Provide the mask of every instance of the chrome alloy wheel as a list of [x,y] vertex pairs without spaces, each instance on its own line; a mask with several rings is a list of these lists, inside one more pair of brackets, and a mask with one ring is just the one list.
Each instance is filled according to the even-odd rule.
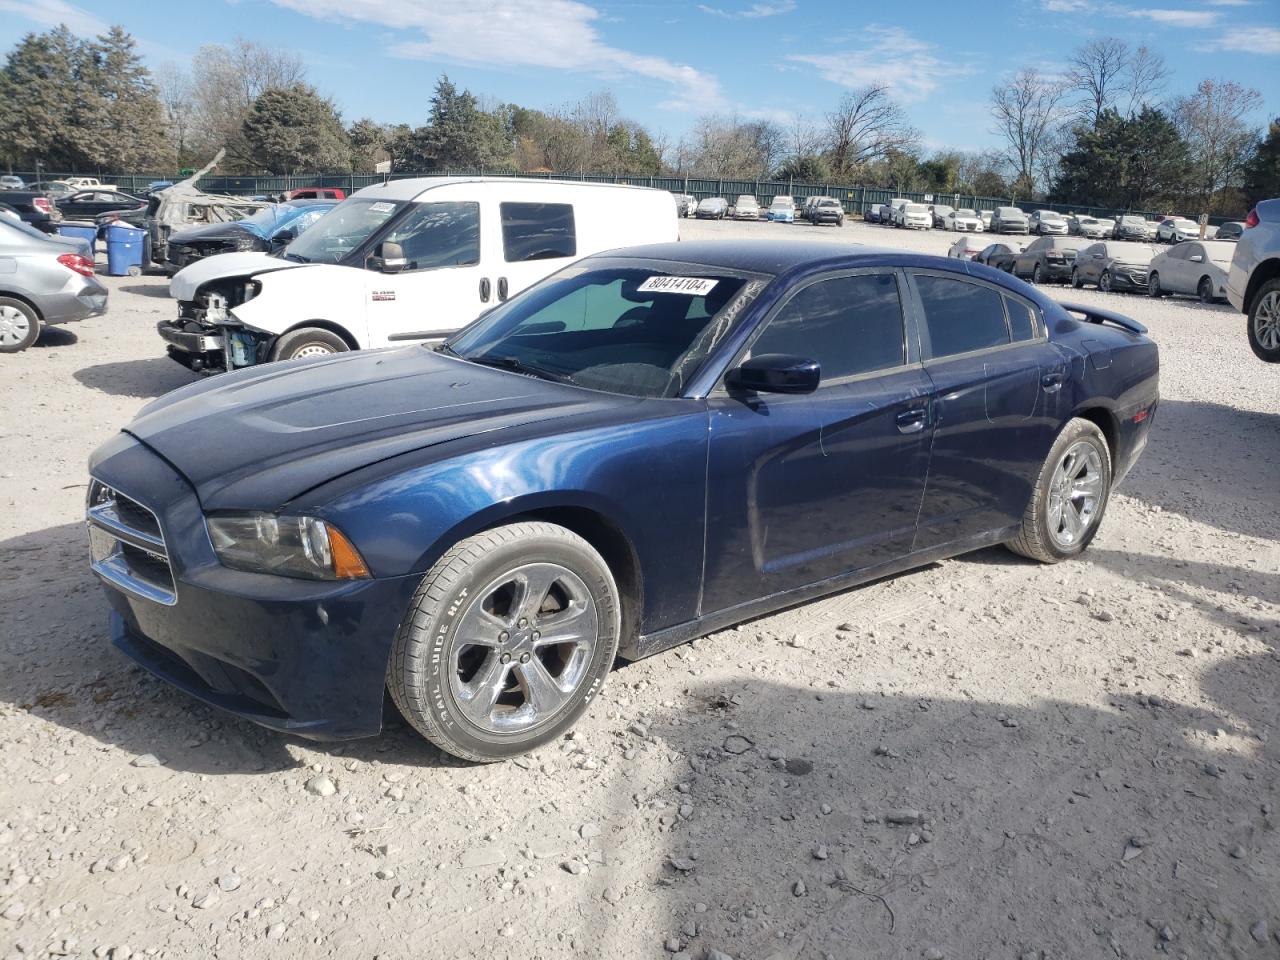
[[1059,548],[1068,549],[1081,541],[1095,523],[1105,493],[1101,457],[1094,444],[1081,440],[1069,446],[1053,471],[1048,502],[1048,531]]
[[531,563],[505,572],[479,591],[459,618],[450,655],[449,683],[451,691],[465,717],[480,730],[495,734],[524,732],[548,722],[566,704],[586,676],[598,635],[598,617],[595,603],[585,583],[573,571],[554,563]]
[[0,345],[10,346],[20,343],[30,335],[31,327],[30,319],[21,311],[14,307],[7,305],[0,305]]
[[1267,350],[1280,350],[1280,291],[1272,290],[1262,297],[1258,304],[1253,319],[1255,336],[1258,344]]

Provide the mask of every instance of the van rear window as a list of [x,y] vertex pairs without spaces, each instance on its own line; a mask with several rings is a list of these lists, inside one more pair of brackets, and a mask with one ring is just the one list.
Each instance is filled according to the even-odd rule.
[[518,262],[571,257],[576,255],[576,233],[573,208],[571,204],[542,203],[501,203],[500,210],[505,262]]

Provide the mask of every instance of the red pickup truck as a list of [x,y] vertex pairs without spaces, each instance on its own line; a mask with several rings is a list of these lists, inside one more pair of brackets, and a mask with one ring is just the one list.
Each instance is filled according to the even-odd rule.
[[286,200],[316,199],[337,200],[342,200],[346,198],[346,194],[344,190],[338,188],[307,187],[288,191],[283,195]]

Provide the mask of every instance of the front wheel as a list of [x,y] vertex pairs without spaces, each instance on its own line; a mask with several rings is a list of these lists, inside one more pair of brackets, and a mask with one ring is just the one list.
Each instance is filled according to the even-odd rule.
[[33,308],[23,301],[8,297],[0,297],[0,353],[16,353],[25,350],[35,343],[41,333],[41,321]]
[[560,736],[576,721],[602,686],[616,654],[620,631],[620,598],[608,564],[588,542],[562,526],[529,520],[498,527],[460,541],[433,566],[419,586],[395,640],[388,669],[388,688],[400,712],[420,734],[448,753],[475,762],[493,762],[528,752]]
[[282,335],[276,342],[271,351],[269,359],[273,361],[291,360],[330,355],[348,351],[351,347],[340,337],[331,331],[315,327],[304,327]]
[[1019,535],[1006,544],[1013,552],[1046,563],[1055,563],[1081,554],[1095,536],[1108,502],[1112,476],[1111,455],[1105,436],[1095,424],[1082,418],[1073,418],[1060,433],[1043,465],[1023,517]]
[[1101,275],[1099,281],[1099,290],[1103,292],[1110,293],[1113,291],[1113,286],[1111,274],[1107,271],[1104,271]]
[[1262,360],[1271,363],[1280,363],[1280,279],[1273,279],[1264,284],[1255,296],[1249,310],[1248,319],[1248,337],[1251,349]]
[[1044,280],[1044,273],[1041,264],[1037,263],[1033,268],[1032,279],[1033,284],[1041,284]]

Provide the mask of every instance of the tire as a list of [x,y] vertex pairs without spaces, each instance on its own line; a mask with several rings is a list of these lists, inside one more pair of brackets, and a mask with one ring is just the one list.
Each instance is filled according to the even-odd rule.
[[1280,277],[1266,282],[1257,292],[1249,305],[1247,324],[1247,331],[1250,347],[1258,358],[1269,363],[1280,363]]
[[36,311],[25,302],[14,298],[0,296],[0,353],[16,353],[26,350],[36,342],[42,330],[42,323]]
[[1070,283],[1073,289],[1081,290],[1084,286],[1084,282],[1079,275],[1078,269],[1073,268],[1071,275]]
[[1216,300],[1213,290],[1212,282],[1208,276],[1200,278],[1197,288],[1197,294],[1199,299],[1202,304],[1213,304]]
[[1036,263],[1032,272],[1032,283],[1038,285],[1044,283],[1044,274],[1043,269],[1040,263]]
[[1164,294],[1160,287],[1159,277],[1158,273],[1153,272],[1149,274],[1147,292],[1149,297],[1155,299],[1162,298]]
[[[1079,555],[1091,542],[1099,527],[1109,500],[1112,477],[1110,449],[1102,432],[1093,422],[1080,418],[1073,418],[1066,425],[1052,446],[1038,477],[1022,519],[1019,535],[1005,545],[1015,553],[1045,563],[1056,563]],[[1074,494],[1063,503],[1060,496],[1065,489],[1082,490],[1087,487],[1093,494]],[[1064,476],[1069,480],[1078,467],[1082,471],[1073,483],[1062,484]],[[1055,506],[1060,503],[1060,507],[1054,520]]]
[[[620,601],[615,580],[606,562],[588,542],[563,527],[538,520],[509,524],[479,533],[456,544],[434,565],[423,580],[396,635],[388,667],[387,686],[397,707],[412,727],[445,752],[474,762],[494,762],[525,753],[557,738],[574,724],[601,688],[615,658],[620,634]],[[551,630],[570,607],[580,610],[567,636],[591,639],[586,648],[576,639],[563,644],[534,646],[539,630]],[[547,708],[539,710],[525,677],[541,678]],[[521,579],[551,584],[537,589],[526,607],[521,601]],[[470,700],[496,688],[498,696],[476,704]],[[549,598],[561,603],[562,611],[542,612]],[[493,643],[462,643],[464,629],[469,640],[482,636]],[[568,691],[555,684],[562,677]]]
[[349,351],[350,347],[341,337],[331,331],[315,327],[304,327],[289,332],[279,337],[272,348],[269,358],[272,362],[300,359],[308,357],[323,356]]
[[1100,277],[1098,288],[1101,292],[1109,293],[1113,293],[1113,287],[1112,278],[1109,272],[1104,270]]

